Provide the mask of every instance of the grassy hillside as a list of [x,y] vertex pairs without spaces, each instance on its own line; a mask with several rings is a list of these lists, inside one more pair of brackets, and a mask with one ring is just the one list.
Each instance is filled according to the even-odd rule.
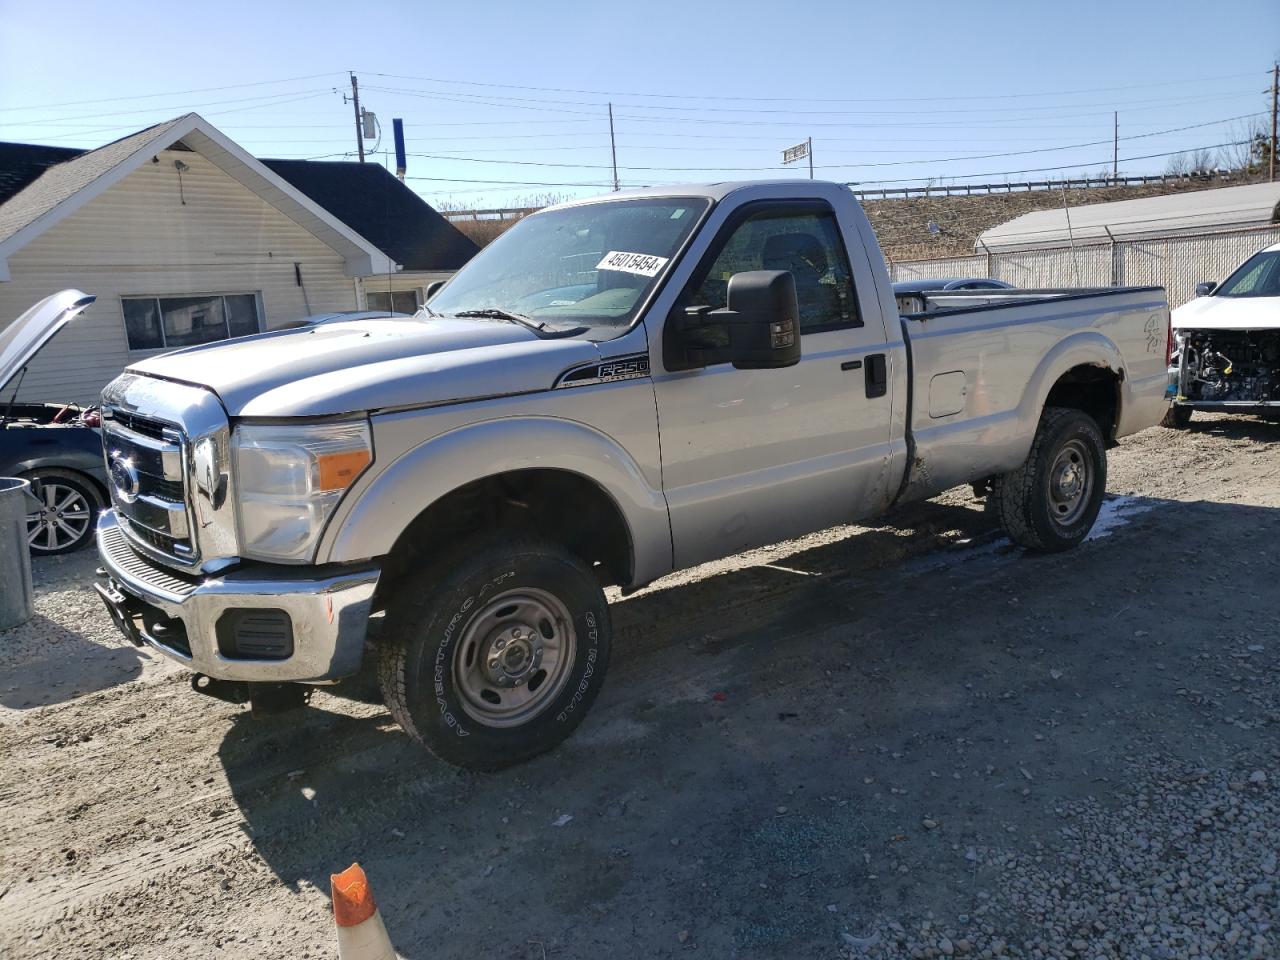
[[[866,200],[863,204],[887,258],[893,260],[930,259],[974,253],[976,238],[983,231],[1025,213],[1062,207],[1062,191],[1038,190],[973,196],[945,196]],[[1072,207],[1212,188],[1223,184],[1199,181],[1181,181],[1166,185],[1124,186],[1068,190],[1065,197]],[[456,221],[455,225],[483,247],[517,220]],[[931,236],[927,226],[932,222],[938,225],[940,233]],[[1237,178],[1230,185],[1248,181]]]
[[[1061,209],[1063,202],[1063,191],[1035,191],[1017,193],[965,196],[914,197],[907,199],[868,200],[862,202],[887,258],[894,260],[928,259],[973,254],[977,237],[981,232],[1020,215],[1047,209]],[[1067,190],[1066,198],[1071,207],[1211,188],[1217,183],[1185,182],[1173,184]],[[931,221],[941,229],[937,235],[931,235],[927,229]]]

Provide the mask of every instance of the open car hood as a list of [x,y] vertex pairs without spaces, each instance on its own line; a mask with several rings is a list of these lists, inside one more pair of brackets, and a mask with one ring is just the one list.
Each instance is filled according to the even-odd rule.
[[0,331],[0,392],[8,388],[21,369],[50,341],[63,326],[77,316],[97,298],[75,289],[68,289],[54,294],[38,302]]

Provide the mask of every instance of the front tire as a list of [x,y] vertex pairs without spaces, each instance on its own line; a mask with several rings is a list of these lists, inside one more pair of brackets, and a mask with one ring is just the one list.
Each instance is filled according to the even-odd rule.
[[31,492],[42,504],[27,514],[27,533],[29,549],[33,556],[48,556],[69,553],[83,547],[93,536],[96,518],[103,506],[103,500],[94,483],[83,475],[72,471],[55,469],[37,469],[21,476],[31,484]]
[[1107,464],[1103,437],[1095,420],[1080,410],[1049,407],[1042,415],[1030,453],[1022,466],[996,479],[992,489],[992,505],[1011,539],[1023,547],[1042,552],[1058,552],[1075,546],[1085,539],[1096,520],[1105,491]]
[[608,663],[611,633],[608,610],[602,589],[588,566],[558,545],[541,540],[522,540],[473,549],[463,548],[402,582],[389,602],[384,638],[380,645],[379,682],[387,709],[406,732],[442,760],[469,769],[492,770],[522,762],[557,746],[574,731],[598,694]]

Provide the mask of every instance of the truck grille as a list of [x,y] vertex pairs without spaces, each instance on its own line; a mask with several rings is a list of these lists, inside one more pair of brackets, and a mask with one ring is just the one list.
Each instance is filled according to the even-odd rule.
[[109,408],[103,411],[103,440],[112,502],[124,530],[142,550],[189,566],[199,557],[193,538],[184,479],[186,468],[185,437],[178,426],[123,411]]

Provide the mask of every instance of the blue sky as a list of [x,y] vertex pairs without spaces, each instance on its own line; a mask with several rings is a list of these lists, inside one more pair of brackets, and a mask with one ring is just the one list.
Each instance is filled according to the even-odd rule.
[[360,77],[363,105],[386,123],[378,160],[390,149],[391,117],[405,118],[411,186],[431,201],[493,207],[540,195],[580,196],[601,192],[611,185],[607,103],[614,102],[619,176],[624,185],[808,174],[807,166],[781,167],[781,149],[812,136],[818,176],[841,181],[1020,180],[1110,168],[1113,109],[1119,111],[1121,172],[1161,172],[1170,161],[1163,154],[1239,139],[1248,115],[1262,121],[1271,64],[1280,54],[1280,1],[1238,0],[1215,7],[1188,0],[1153,2],[697,2],[572,3],[561,0],[530,2],[224,2],[195,4],[65,2],[56,5],[0,0],[0,139],[90,147],[193,109],[260,157],[338,157],[355,149],[347,70]]

